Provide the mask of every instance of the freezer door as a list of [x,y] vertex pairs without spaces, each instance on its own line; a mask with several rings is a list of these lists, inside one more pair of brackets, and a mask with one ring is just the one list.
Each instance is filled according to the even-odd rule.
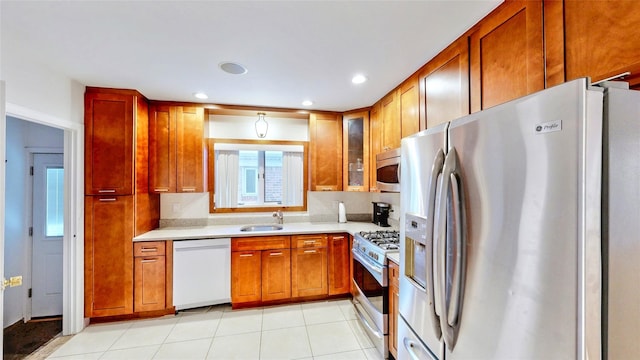
[[401,152],[401,205],[400,230],[400,282],[399,311],[406,320],[408,325],[439,359],[443,359],[441,335],[437,304],[435,300],[439,297],[434,293],[433,264],[433,241],[432,237],[436,188],[445,157],[447,123],[403,139]]
[[[447,290],[445,307],[456,307],[453,317],[441,320],[459,327],[456,343],[446,345],[446,359],[582,359],[584,316],[584,276],[582,271],[585,241],[585,202],[599,203],[599,193],[588,199],[581,195],[586,192],[586,156],[582,149],[586,143],[587,104],[586,82],[583,78],[453,121],[449,129],[449,152],[455,149],[465,201],[466,262],[463,291]],[[601,116],[591,120],[596,133]],[[456,280],[448,278],[444,281],[450,286]],[[455,299],[456,292],[465,296],[461,299]],[[448,260],[453,254],[446,254]]]

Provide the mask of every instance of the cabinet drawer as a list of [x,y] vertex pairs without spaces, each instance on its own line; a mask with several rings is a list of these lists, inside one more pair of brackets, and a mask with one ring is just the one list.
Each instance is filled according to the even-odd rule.
[[153,242],[140,242],[134,243],[134,257],[159,256],[165,256],[165,241],[155,241]]
[[286,249],[290,248],[290,236],[263,236],[261,237],[233,238],[231,242],[231,250],[234,251],[260,250],[281,249]]
[[323,234],[314,234],[312,235],[302,235],[292,236],[292,248],[317,247],[327,247],[327,235]]

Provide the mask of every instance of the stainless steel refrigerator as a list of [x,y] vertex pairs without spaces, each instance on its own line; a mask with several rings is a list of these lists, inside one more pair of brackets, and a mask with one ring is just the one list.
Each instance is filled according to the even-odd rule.
[[429,129],[402,140],[401,184],[400,255],[401,268],[399,304],[398,359],[640,359],[640,93],[614,83],[612,88],[591,86],[587,79],[578,79]]

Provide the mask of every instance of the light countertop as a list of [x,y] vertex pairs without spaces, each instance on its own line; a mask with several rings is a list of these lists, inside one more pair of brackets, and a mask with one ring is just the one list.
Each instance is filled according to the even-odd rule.
[[388,253],[387,255],[388,259],[396,263],[396,264],[400,264],[399,257],[399,252],[394,252],[396,253]]
[[348,233],[352,235],[358,232],[363,231],[388,230],[393,228],[384,228],[368,222],[326,223],[311,223],[307,222],[291,223],[284,222],[282,230],[244,232],[239,229],[247,224],[195,226],[191,227],[166,227],[150,231],[133,238],[133,242],[144,241],[173,240],[200,239],[211,238],[242,237],[247,237],[273,235],[291,235],[306,234],[329,233]]

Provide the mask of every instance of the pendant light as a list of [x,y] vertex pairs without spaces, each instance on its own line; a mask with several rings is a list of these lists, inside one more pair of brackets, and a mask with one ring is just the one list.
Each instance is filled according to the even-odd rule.
[[265,113],[258,113],[258,119],[255,123],[255,130],[258,137],[259,138],[263,138],[266,136],[268,128],[268,124],[265,119]]

